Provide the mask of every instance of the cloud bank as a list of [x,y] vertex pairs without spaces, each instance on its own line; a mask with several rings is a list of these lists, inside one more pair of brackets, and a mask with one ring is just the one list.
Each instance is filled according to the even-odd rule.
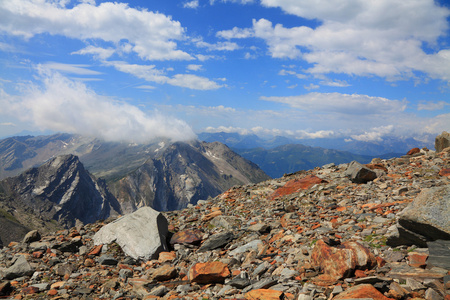
[[110,97],[98,95],[81,82],[71,80],[57,72],[41,67],[39,71],[42,85],[31,84],[25,87],[20,96],[12,96],[0,89],[0,106],[7,108],[1,113],[20,116],[21,121],[30,123],[42,130],[48,130],[73,133],[101,138],[108,141],[126,141],[140,143],[148,142],[153,139],[162,137],[180,141],[190,140],[196,137],[192,130],[184,121],[168,117],[156,112],[149,115],[145,113],[137,107],[129,104],[116,101]]

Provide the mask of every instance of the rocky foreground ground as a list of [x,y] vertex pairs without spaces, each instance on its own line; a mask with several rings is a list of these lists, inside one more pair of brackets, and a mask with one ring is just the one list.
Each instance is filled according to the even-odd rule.
[[[182,210],[162,213],[141,211],[155,216],[155,221],[139,223],[138,215],[131,214],[115,222],[99,222],[41,237],[37,232],[30,232],[23,241],[10,243],[0,251],[0,297],[11,299],[321,299],[450,299],[450,147],[441,152],[413,149],[405,157],[386,160],[377,159],[365,166],[354,163],[335,166],[331,164],[308,171],[303,171],[253,185],[235,187],[221,195]],[[138,221],[137,228],[118,228],[122,219]],[[111,236],[117,234],[116,240],[111,242]],[[101,240],[109,234],[109,241]],[[107,235],[106,228],[113,228]]]

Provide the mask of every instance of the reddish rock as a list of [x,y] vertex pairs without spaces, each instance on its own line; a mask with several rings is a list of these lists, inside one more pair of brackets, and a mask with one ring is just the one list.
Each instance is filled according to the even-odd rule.
[[327,182],[322,179],[316,176],[312,175],[309,175],[299,180],[297,179],[291,180],[287,182],[284,186],[277,189],[270,197],[272,200],[276,198],[292,194],[301,190],[305,190],[313,186],[313,185],[322,183]]
[[379,163],[371,163],[369,164],[365,164],[365,166],[372,170],[379,169],[385,171],[387,174],[388,172],[388,170],[383,164]]
[[35,294],[39,292],[39,288],[31,286],[29,286],[27,287],[23,289],[22,288],[22,293],[25,294]]
[[176,277],[177,277],[177,272],[175,267],[170,265],[163,265],[154,271],[152,275],[152,279],[158,281],[164,281],[172,279]]
[[413,148],[407,152],[407,155],[413,155],[419,153],[420,153],[420,149],[418,148]]
[[439,175],[442,176],[450,177],[450,168],[445,168],[441,170],[440,169]]
[[49,296],[56,296],[58,293],[58,291],[54,289],[52,289],[48,291],[47,294]]
[[338,280],[347,276],[350,276],[354,270],[356,266],[356,261],[357,260],[353,259],[354,255],[351,249],[339,249],[334,247],[330,247],[321,240],[319,240],[315,245],[311,255],[311,264],[320,268],[325,274],[329,275],[332,279]]
[[32,253],[32,256],[35,258],[42,258],[43,256],[43,252],[39,251],[36,251]]
[[356,259],[356,266],[357,268],[366,269],[366,268],[370,269],[376,266],[377,262],[375,257],[370,251],[370,250],[360,244],[356,242],[345,242],[339,247],[341,248],[348,249],[352,251],[355,259]]
[[193,229],[188,229],[181,231],[174,234],[170,240],[170,244],[184,244],[182,243],[189,244],[198,245],[202,241],[202,237],[203,233],[201,231]]
[[418,268],[422,268],[426,267],[427,264],[428,254],[424,253],[413,252],[409,252],[408,255],[408,261],[410,266]]
[[104,245],[101,244],[96,246],[88,253],[88,256],[96,256],[100,254],[102,249],[102,246]]
[[369,284],[360,284],[348,289],[334,297],[333,300],[353,299],[364,298],[370,298],[374,300],[392,300],[392,299],[385,296],[379,291],[376,288]]
[[189,279],[190,281],[202,284],[217,283],[223,283],[225,279],[231,274],[226,264],[218,261],[213,261],[215,262],[198,263],[193,266],[189,271]]
[[215,210],[217,211],[214,211],[208,214],[203,216],[201,220],[205,222],[210,220],[216,217],[217,216],[222,215],[222,212],[219,210]]
[[176,259],[176,252],[174,251],[170,251],[172,252],[161,252],[159,255],[158,261],[159,263],[170,262]]
[[84,266],[89,267],[93,267],[95,265],[95,261],[93,259],[87,258],[86,260],[85,258],[84,265]]
[[356,268],[364,269],[369,268],[369,269],[377,265],[376,257],[366,248],[357,242],[346,242],[338,247],[332,247],[326,244],[323,240],[319,240],[315,245],[311,255],[311,264],[314,266],[318,266],[323,272],[336,280],[352,275]]
[[252,300],[275,300],[284,299],[284,297],[283,292],[269,289],[257,289],[250,291],[245,294],[245,299]]

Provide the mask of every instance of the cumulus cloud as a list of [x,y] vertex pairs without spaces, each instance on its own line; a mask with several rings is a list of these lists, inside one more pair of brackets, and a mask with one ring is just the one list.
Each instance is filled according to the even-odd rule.
[[387,126],[383,126],[374,128],[370,131],[367,131],[362,134],[356,135],[351,135],[351,138],[358,141],[371,142],[381,142],[384,135],[385,136],[391,134],[393,131],[394,127],[393,125],[389,125]]
[[367,76],[375,75],[392,80],[415,77],[417,72],[423,72],[432,78],[450,80],[450,50],[443,49],[439,39],[447,34],[448,26],[447,19],[450,14],[450,10],[440,6],[434,1],[418,1],[388,0],[371,1],[359,0],[332,1],[326,0],[298,1],[284,0],[261,0],[262,5],[269,7],[279,7],[287,13],[304,18],[317,20],[320,24],[315,27],[303,26],[288,28],[265,19],[254,20],[252,28],[236,28],[219,32],[217,36],[228,39],[256,37],[265,40],[270,55],[275,58],[301,59],[311,64],[307,72],[315,74],[336,73]]
[[367,95],[332,93],[322,93],[314,92],[303,95],[282,97],[261,97],[261,100],[284,103],[294,108],[313,112],[349,114],[369,115],[376,114],[388,114],[405,111],[406,107],[406,101],[392,100],[380,97],[372,97]]
[[[131,50],[144,60],[187,60],[194,59],[188,53],[178,50],[176,41],[185,39],[185,30],[180,23],[163,14],[140,9],[131,8],[126,3],[106,2],[97,5],[91,1],[77,4],[68,9],[63,2],[39,0],[17,0],[15,1],[0,1],[0,31],[28,39],[38,34],[47,33],[53,35],[60,35],[70,38],[85,40],[99,40],[110,43],[112,47],[119,47],[124,42],[131,46]],[[108,55],[104,50],[101,54],[99,49],[88,48],[78,51],[82,53],[90,53],[94,52],[98,55]]]
[[42,85],[33,84],[23,89],[21,96],[12,96],[0,89],[0,103],[2,107],[7,107],[7,111],[1,113],[6,114],[15,114],[24,122],[28,122],[42,130],[48,130],[66,132],[98,137],[110,141],[128,141],[143,143],[159,137],[164,137],[176,140],[185,140],[194,139],[195,135],[189,126],[183,121],[165,116],[157,112],[147,114],[135,106],[125,103],[116,101],[109,97],[98,95],[81,82],[71,80],[59,73],[41,67],[40,74]]

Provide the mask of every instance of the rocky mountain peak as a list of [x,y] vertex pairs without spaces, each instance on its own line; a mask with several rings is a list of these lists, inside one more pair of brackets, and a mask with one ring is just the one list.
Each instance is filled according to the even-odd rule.
[[120,212],[120,206],[117,201],[107,190],[104,182],[93,177],[84,167],[77,156],[69,154],[52,158],[38,168],[32,168],[18,176],[8,178],[0,182],[3,189],[11,198],[7,205],[15,208],[31,210],[40,217],[47,220],[53,220],[64,226],[69,227],[75,226],[78,222],[85,224],[109,217]]

